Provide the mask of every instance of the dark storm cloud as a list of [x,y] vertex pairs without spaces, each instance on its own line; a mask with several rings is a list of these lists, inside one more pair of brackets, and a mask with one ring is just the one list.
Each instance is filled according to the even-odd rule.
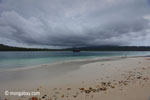
[[0,43],[18,46],[38,46],[45,47],[43,46],[56,47],[54,46],[63,47],[77,46],[100,45],[149,45],[150,34],[150,11],[149,13],[150,7],[148,0],[99,0],[56,0],[3,0],[5,1],[0,0]]

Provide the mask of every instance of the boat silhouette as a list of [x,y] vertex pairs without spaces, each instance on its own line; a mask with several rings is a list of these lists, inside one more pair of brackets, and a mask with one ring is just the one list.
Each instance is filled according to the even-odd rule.
[[71,51],[75,52],[80,52],[80,50],[74,49],[74,50]]

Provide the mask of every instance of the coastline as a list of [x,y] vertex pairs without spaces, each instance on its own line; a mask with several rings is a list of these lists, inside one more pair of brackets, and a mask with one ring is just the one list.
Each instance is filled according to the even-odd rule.
[[[4,93],[5,90],[9,90],[10,88],[15,91],[22,90],[34,91],[38,89],[41,93],[41,95],[37,98],[41,98],[44,94],[48,95],[44,98],[55,100],[54,98],[57,98],[57,100],[62,100],[62,99],[66,100],[70,99],[71,100],[99,100],[101,97],[101,100],[109,100],[112,98],[111,100],[120,100],[119,98],[123,98],[121,100],[149,100],[150,93],[149,95],[150,89],[149,81],[150,73],[150,66],[149,57],[147,56],[129,56],[127,57],[109,57],[89,59],[75,60],[67,61],[51,64],[46,64],[27,69],[0,72],[0,83],[1,81],[0,87],[2,87],[1,92]],[[29,100],[26,98],[32,98],[30,97],[23,97],[21,98],[16,96],[8,97],[2,94],[1,98],[12,98],[24,100]],[[97,86],[103,84],[105,88],[104,90],[99,90],[99,92],[92,92],[98,89],[101,89]],[[130,82],[125,82],[127,81],[127,76],[129,79],[129,77],[133,78],[132,80],[128,80]],[[139,93],[139,95],[134,97],[135,93]],[[88,94],[87,91],[91,91]],[[143,90],[145,94],[142,94]],[[119,81],[120,83],[122,86],[119,85]],[[141,90],[139,91],[134,91],[136,90]],[[129,93],[132,91],[134,93]],[[148,99],[143,99],[144,97]],[[104,82],[106,83],[101,83]],[[112,83],[107,83],[110,82]],[[131,89],[134,88],[133,90]]]
[[120,58],[133,57],[146,57],[144,56],[123,56],[125,57],[121,56],[112,56],[108,57],[100,57],[86,58],[76,59],[63,61],[53,62],[48,64],[44,64],[29,66],[27,66],[19,68],[20,67],[16,68],[17,67],[13,68],[0,69],[0,72],[7,71],[17,71],[18,69],[18,71],[31,69],[38,68],[45,66],[49,66],[59,64],[73,62],[86,61],[101,60],[103,61],[104,60],[110,59],[111,60],[115,58],[120,59]]
[[129,56],[113,56],[103,57],[99,57],[85,58],[74,59],[62,61],[55,62],[44,64],[34,65],[30,66],[18,67],[12,68],[0,69],[0,72],[15,71],[28,70],[33,69],[40,68],[44,66],[50,66],[58,64],[66,63],[73,62],[88,61],[96,61],[94,60],[103,61],[112,60],[125,58],[129,58],[142,57],[150,57],[149,55],[145,56],[133,56],[127,55]]

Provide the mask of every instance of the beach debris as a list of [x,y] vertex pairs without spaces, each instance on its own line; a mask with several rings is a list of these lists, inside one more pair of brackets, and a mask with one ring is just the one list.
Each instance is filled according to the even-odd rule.
[[42,99],[46,98],[47,95],[45,94],[42,98],[44,98]]
[[115,88],[115,86],[110,86],[111,88]]
[[76,96],[78,95],[73,95],[74,98],[78,97]]
[[147,69],[143,67],[142,69],[144,70],[148,70]]
[[106,91],[108,89],[105,87],[101,87],[100,90],[102,91]]
[[71,90],[71,88],[67,88],[67,90]]
[[143,76],[138,76],[137,79],[141,79],[142,77]]
[[29,100],[40,100],[36,97],[31,97],[33,98],[29,98]]
[[78,88],[82,91],[84,91],[86,89],[84,88]]
[[55,92],[55,94],[60,94],[60,92]]
[[85,93],[88,94],[92,91],[89,90],[85,90]]
[[62,95],[61,98],[64,98],[64,95]]

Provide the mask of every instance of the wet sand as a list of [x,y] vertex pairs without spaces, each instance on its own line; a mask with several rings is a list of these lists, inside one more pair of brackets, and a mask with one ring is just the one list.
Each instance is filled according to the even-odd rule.
[[[34,67],[25,69],[21,69],[11,70],[0,71],[0,100],[38,100],[150,100],[150,57],[113,57],[109,58],[100,58],[81,60],[77,60],[61,62],[47,65],[41,65]],[[6,90],[11,91],[27,91],[40,92],[40,96],[9,96],[11,95],[6,96],[5,93]]]

